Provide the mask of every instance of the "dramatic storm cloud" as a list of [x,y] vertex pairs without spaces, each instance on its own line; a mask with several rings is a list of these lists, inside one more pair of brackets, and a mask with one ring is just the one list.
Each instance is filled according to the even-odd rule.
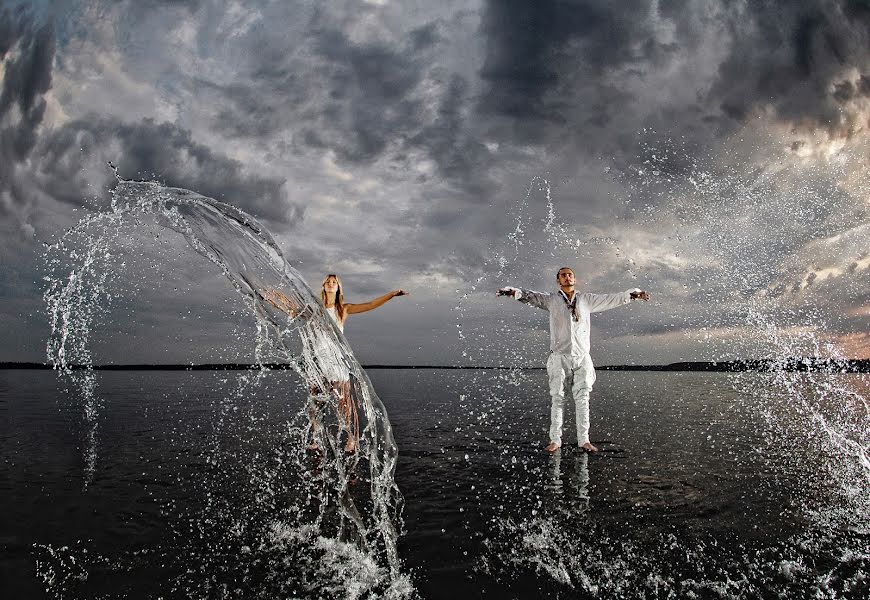
[[[865,180],[870,112],[870,4],[857,0],[775,3],[704,1],[445,2],[426,4],[354,0],[327,3],[190,1],[28,3],[0,2],[0,192],[2,317],[8,333],[2,360],[41,360],[47,331],[41,304],[43,246],[84,215],[107,208],[115,164],[121,177],[151,179],[223,200],[263,220],[294,265],[316,286],[326,271],[341,273],[351,302],[403,286],[413,293],[348,324],[348,338],[364,363],[437,363],[507,361],[538,364],[544,318],[486,295],[500,284],[551,287],[554,268],[575,264],[585,287],[603,291],[648,287],[655,301],[602,316],[595,323],[595,359],[607,363],[708,359],[738,355],[749,303],[765,302],[790,326],[787,317],[811,306],[820,334],[854,356],[868,355],[868,192]],[[244,359],[247,321],[220,278],[195,257],[183,257],[164,268],[107,328],[104,338],[123,362]],[[511,354],[515,336],[531,343],[529,353]]]

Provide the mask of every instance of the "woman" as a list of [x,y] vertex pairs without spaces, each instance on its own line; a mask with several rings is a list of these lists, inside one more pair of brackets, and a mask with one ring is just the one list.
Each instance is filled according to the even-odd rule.
[[[321,374],[318,378],[325,382],[329,390],[337,395],[339,420],[342,428],[349,432],[344,451],[355,452],[359,436],[359,417],[351,392],[350,370],[331,337],[318,330],[313,330],[313,335],[304,336],[303,355],[307,370]],[[327,313],[340,331],[344,332],[344,324],[350,315],[371,311],[381,306],[396,296],[408,295],[406,291],[399,289],[390,292],[365,303],[345,303],[340,278],[334,274],[328,274],[323,281],[320,292],[321,301]],[[263,298],[280,310],[295,318],[300,312],[286,295],[277,291],[263,293]],[[317,432],[316,406],[310,410],[313,426]],[[312,384],[312,394],[322,393],[320,386]]]
[[344,324],[349,315],[371,311],[381,306],[394,297],[407,295],[406,291],[400,289],[392,291],[368,302],[356,304],[346,303],[344,301],[340,279],[334,274],[329,274],[323,281],[320,294],[322,303],[341,331],[343,331]]

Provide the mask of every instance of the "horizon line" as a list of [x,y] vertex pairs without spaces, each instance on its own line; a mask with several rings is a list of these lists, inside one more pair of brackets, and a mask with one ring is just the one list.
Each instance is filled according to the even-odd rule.
[[[791,357],[780,361],[772,359],[743,359],[720,361],[681,361],[669,363],[640,365],[630,364],[596,366],[596,370],[647,371],[711,371],[726,372],[783,370],[796,371],[821,370],[835,370],[839,372],[870,372],[870,358],[858,359],[824,359],[817,357]],[[178,363],[156,364],[133,364],[67,365],[70,370],[157,370],[197,371],[214,370],[293,370],[291,363],[216,363],[184,364]],[[365,370],[545,370],[545,366],[463,365],[413,365],[369,364],[360,366]],[[49,363],[0,361],[0,370],[60,370],[54,365]]]

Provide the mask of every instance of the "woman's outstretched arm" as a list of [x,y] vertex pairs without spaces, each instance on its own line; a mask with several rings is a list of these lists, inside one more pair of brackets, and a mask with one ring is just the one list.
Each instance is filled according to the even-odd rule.
[[378,308],[394,297],[399,296],[408,295],[408,292],[400,289],[392,291],[368,302],[354,304],[348,303],[344,304],[348,314],[353,314],[365,312]]

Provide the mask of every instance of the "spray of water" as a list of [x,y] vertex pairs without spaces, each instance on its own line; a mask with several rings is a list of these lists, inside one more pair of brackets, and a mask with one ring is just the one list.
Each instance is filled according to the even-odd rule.
[[[478,562],[481,571],[507,580],[530,570],[565,588],[597,597],[759,597],[776,590],[784,597],[845,597],[863,588],[867,562],[866,536],[870,526],[870,416],[867,375],[841,373],[847,355],[834,339],[854,326],[839,311],[838,293],[859,300],[866,291],[866,185],[843,190],[848,157],[818,169],[786,161],[760,160],[751,166],[730,155],[723,161],[682,154],[678,143],[645,146],[640,166],[612,174],[625,191],[623,212],[615,211],[621,235],[643,242],[652,230],[660,246],[632,256],[622,251],[626,240],[560,222],[549,184],[536,178],[514,206],[515,224],[505,236],[506,251],[491,247],[490,268],[462,298],[457,310],[464,353],[475,358],[500,358],[500,365],[526,364],[545,353],[545,337],[526,314],[493,317],[500,323],[474,324],[468,298],[556,269],[554,258],[604,263],[610,279],[635,285],[641,272],[646,287],[673,312],[665,326],[673,342],[682,330],[687,346],[697,342],[705,360],[761,359],[769,366],[766,373],[728,375],[743,404],[733,407],[735,420],[750,417],[767,428],[767,448],[758,448],[772,471],[799,472],[791,462],[805,460],[807,446],[818,449],[820,460],[811,468],[800,464],[800,472],[816,471],[801,493],[802,529],[787,538],[721,545],[715,532],[695,534],[689,542],[673,532],[615,540],[605,522],[588,518],[585,507],[558,508],[550,499],[543,515],[539,505],[529,505],[526,518],[494,516],[486,555]],[[462,391],[484,419],[499,419],[516,379],[541,375],[507,370]],[[536,204],[545,214],[538,224],[528,213]],[[507,349],[493,348],[495,331]],[[534,495],[547,496],[546,480]]]
[[[191,248],[217,267],[254,316],[256,330],[255,358],[260,370],[240,376],[238,388],[227,407],[237,404],[271,376],[267,364],[288,364],[301,378],[308,393],[307,405],[295,407],[297,425],[288,427],[285,439],[291,445],[272,470],[250,473],[250,479],[260,484],[255,503],[282,493],[272,488],[283,481],[280,469],[294,466],[303,472],[304,500],[281,515],[273,515],[259,531],[259,550],[278,556],[292,542],[323,558],[318,571],[327,596],[362,597],[375,592],[400,597],[412,592],[406,577],[401,574],[396,545],[403,501],[394,480],[397,451],[386,411],[344,339],[314,293],[287,260],[267,231],[251,216],[228,205],[187,190],[119,179],[112,193],[111,210],[88,217],[67,232],[46,251],[47,285],[45,296],[52,330],[47,349],[49,360],[71,386],[84,409],[85,487],[99,470],[99,423],[104,407],[98,392],[98,372],[93,370],[92,337],[101,320],[122,295],[125,280],[147,277],[148,270],[137,268],[134,262],[148,249],[137,246],[135,233],[156,225],[159,231],[179,233]],[[221,423],[232,418],[233,409],[222,409],[215,419]],[[220,496],[220,490],[209,490],[207,504]],[[316,455],[316,472],[311,473],[310,454]],[[229,529],[245,529],[237,520]],[[322,567],[331,560],[334,568]]]

